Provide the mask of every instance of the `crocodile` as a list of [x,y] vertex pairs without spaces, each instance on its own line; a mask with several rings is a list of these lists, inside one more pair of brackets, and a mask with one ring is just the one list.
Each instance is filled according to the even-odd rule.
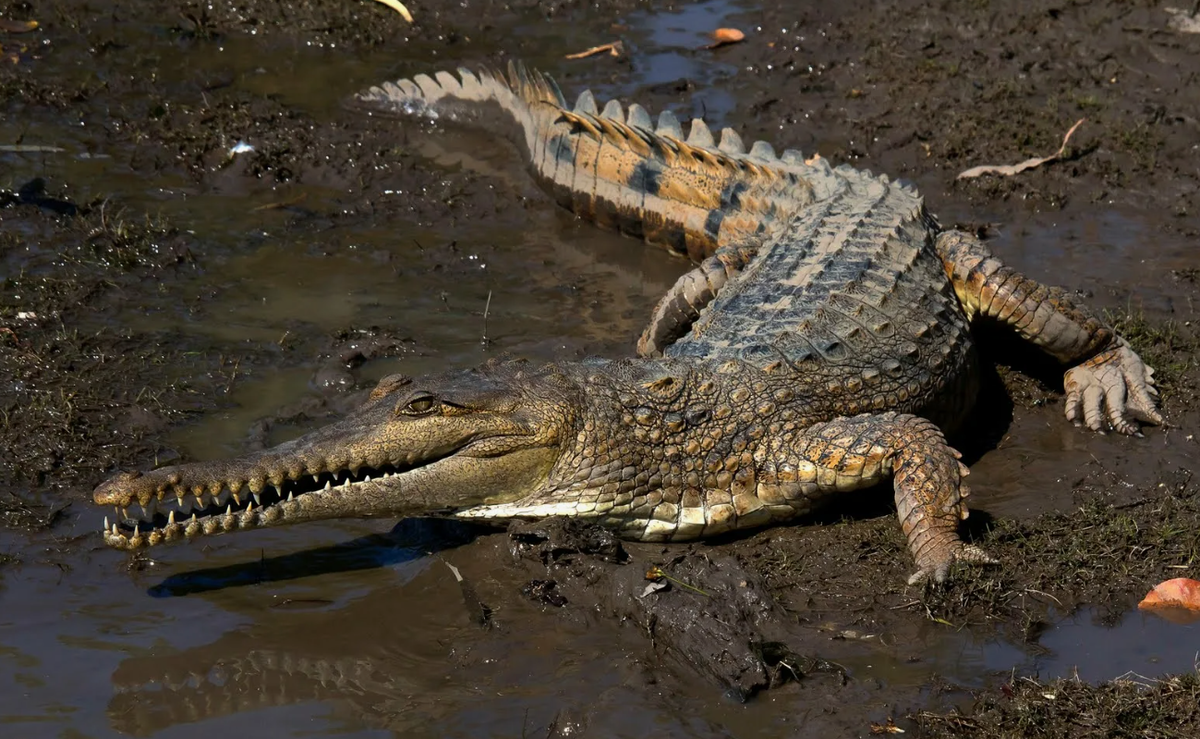
[[1140,423],[1161,424],[1152,371],[1115,331],[1063,289],[1045,286],[1006,266],[973,234],[941,227],[912,185],[758,142],[748,147],[731,128],[716,136],[702,120],[691,120],[688,133],[669,110],[654,121],[643,107],[610,101],[601,109],[590,91],[570,106],[550,77],[514,64],[505,70],[441,72],[374,87],[355,97],[368,112],[508,127],[537,181],[561,204],[585,219],[684,255],[694,264],[660,300],[632,358],[531,364],[518,360],[491,361],[480,367],[420,377],[386,376],[350,416],[295,440],[237,458],[118,473],[94,489],[94,503],[113,507],[117,520],[104,522],[105,543],[129,550],[226,532],[342,517],[446,516],[488,523],[557,516],[586,518],[636,541],[684,541],[796,519],[836,495],[892,480],[898,517],[917,569],[908,582],[942,582],[954,563],[993,564],[987,552],[959,538],[959,522],[967,517],[967,470],[944,436],[961,425],[978,392],[980,369],[971,326],[983,321],[1001,324],[1063,364],[1066,419],[1095,431],[1139,435]]

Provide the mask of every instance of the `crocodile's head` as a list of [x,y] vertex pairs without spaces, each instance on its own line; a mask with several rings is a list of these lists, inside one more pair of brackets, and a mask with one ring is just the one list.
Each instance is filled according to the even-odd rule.
[[578,408],[578,386],[552,368],[526,372],[519,363],[496,363],[474,370],[411,379],[397,375],[382,380],[362,407],[345,419],[273,448],[233,459],[169,466],[145,473],[121,472],[95,488],[94,503],[115,508],[115,519],[105,519],[105,542],[115,548],[134,549],[203,535],[333,518],[447,515],[480,506],[510,503],[543,488],[565,442],[574,439],[573,409]]

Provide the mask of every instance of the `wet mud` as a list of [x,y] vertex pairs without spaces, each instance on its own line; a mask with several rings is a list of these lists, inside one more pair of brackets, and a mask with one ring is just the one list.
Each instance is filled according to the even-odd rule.
[[[0,2],[0,20],[38,20],[36,30],[0,25],[0,623],[0,726],[17,736],[199,736],[269,722],[276,734],[568,736],[718,736],[869,735],[896,726],[915,736],[1191,736],[1197,732],[1196,627],[1166,624],[1132,610],[1149,586],[1200,568],[1196,307],[1200,269],[1200,35],[1178,32],[1159,3],[913,2],[819,4],[710,2],[665,6],[637,2],[411,3],[413,27],[378,2],[56,2]],[[574,221],[532,185],[515,153],[495,135],[364,116],[343,104],[347,94],[391,77],[520,58],[555,75],[569,96],[583,89],[740,130],[741,135],[915,181],[940,220],[979,232],[1009,265],[1087,296],[1158,370],[1167,425],[1136,439],[1085,434],[1062,419],[1061,371],[998,334],[982,340],[993,366],[980,406],[958,440],[974,471],[968,536],[1002,560],[1000,567],[960,573],[941,591],[905,587],[910,562],[886,490],[865,491],[799,524],[693,545],[631,544],[568,521],[523,524],[504,531],[436,521],[338,522],[236,536],[131,557],[102,547],[89,490],[114,470],[222,456],[278,442],[338,417],[380,376],[474,365],[504,352],[540,360],[628,354],[656,299],[686,267],[680,260]],[[1060,161],[1010,177],[955,178],[962,169],[1051,154],[1075,120],[1085,118]],[[707,32],[723,25],[747,31],[742,44],[705,50]],[[625,54],[566,61],[565,54],[620,39]]]

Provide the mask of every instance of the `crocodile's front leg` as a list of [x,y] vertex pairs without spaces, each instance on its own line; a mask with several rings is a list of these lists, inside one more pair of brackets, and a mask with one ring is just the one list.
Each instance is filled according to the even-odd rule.
[[970,318],[984,316],[1011,326],[1017,333],[1071,368],[1065,373],[1066,415],[1071,422],[1103,432],[1107,426],[1130,436],[1139,433],[1136,421],[1159,424],[1164,421],[1157,407],[1152,368],[1148,367],[1123,339],[1087,309],[1073,301],[1062,289],[1043,285],[1000,263],[982,243],[964,232],[950,231],[938,235],[936,248],[961,304]]
[[797,488],[804,497],[867,487],[892,476],[898,516],[918,569],[907,582],[916,584],[929,580],[943,582],[955,560],[971,564],[993,564],[997,562],[977,546],[965,544],[958,536],[958,524],[969,515],[965,500],[969,492],[962,480],[969,470],[958,461],[959,454],[947,445],[939,427],[926,419],[906,414],[889,413],[839,418],[807,428],[794,441],[785,436],[769,443],[775,453],[766,456],[781,461],[760,468],[758,495],[768,505],[782,498],[794,498]]

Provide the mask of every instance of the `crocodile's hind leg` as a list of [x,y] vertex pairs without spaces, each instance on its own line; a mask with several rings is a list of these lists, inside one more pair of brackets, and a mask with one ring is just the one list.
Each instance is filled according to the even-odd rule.
[[980,241],[963,232],[951,231],[940,234],[935,245],[960,302],[970,318],[985,316],[1010,326],[1021,336],[1071,368],[1065,373],[1066,415],[1071,422],[1103,432],[1108,426],[1123,434],[1139,434],[1137,421],[1155,424],[1164,422],[1156,403],[1157,392],[1152,381],[1153,372],[1121,337],[1090,311],[1072,300],[1061,288],[1044,286],[1001,264]]
[[713,255],[679,278],[672,288],[661,298],[653,312],[651,320],[639,339],[637,349],[639,356],[646,357],[661,356],[664,349],[686,334],[706,306],[714,300],[726,283],[746,266],[756,253],[758,244],[720,247]]

